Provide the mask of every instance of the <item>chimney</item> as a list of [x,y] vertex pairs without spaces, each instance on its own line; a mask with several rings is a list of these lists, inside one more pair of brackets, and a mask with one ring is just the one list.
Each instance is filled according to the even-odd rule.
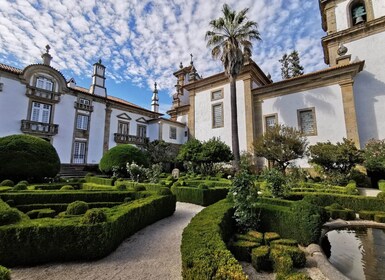
[[105,67],[102,63],[101,59],[99,59],[99,61],[93,65],[93,69],[92,82],[90,90],[90,93],[96,95],[104,97],[107,97],[107,91],[105,87]]
[[49,45],[46,45],[46,53],[45,53],[41,56],[43,60],[43,64],[46,65],[50,66],[50,63],[52,59],[52,57],[49,53],[50,47]]
[[157,84],[155,81],[154,85],[154,89],[152,99],[151,107],[153,112],[154,112],[158,113],[159,111],[159,105],[158,101],[159,101],[158,95]]

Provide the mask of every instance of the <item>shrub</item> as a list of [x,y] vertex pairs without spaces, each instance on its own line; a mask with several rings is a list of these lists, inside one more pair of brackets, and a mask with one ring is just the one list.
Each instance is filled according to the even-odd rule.
[[380,190],[383,192],[385,192],[385,180],[382,179],[378,181],[378,185]]
[[273,261],[273,267],[275,272],[284,274],[285,275],[289,274],[293,269],[293,261],[289,255],[285,254],[275,254],[275,253],[274,249],[271,253],[271,257]]
[[377,194],[377,198],[382,200],[385,201],[385,191],[382,191]]
[[104,210],[99,208],[93,208],[95,209],[91,209],[87,210],[83,217],[81,219],[81,223],[86,224],[93,224],[102,223],[107,221],[107,216]]
[[224,200],[219,202],[204,209],[193,218],[189,224],[184,230],[182,236],[181,254],[182,256],[182,275],[184,280],[205,279],[223,279],[246,280],[247,278],[243,272],[241,266],[226,247],[226,244],[233,232],[232,215],[233,213],[232,204]]
[[8,178],[15,181],[24,180],[29,180],[38,181],[46,177],[54,178],[60,170],[60,160],[54,147],[48,142],[40,138],[28,135],[13,135],[0,138],[0,178]]
[[139,165],[146,165],[147,163],[146,158],[141,150],[131,145],[127,144],[119,145],[112,148],[105,153],[99,163],[99,168],[102,172],[107,174],[112,175],[113,171],[113,167],[119,167],[126,177],[127,173],[125,172],[127,163],[135,162]]
[[210,188],[207,186],[208,185],[203,183],[199,185],[198,188],[202,190],[207,190]]
[[[335,208],[334,207],[333,209],[333,205],[325,207],[326,210],[332,219],[355,220],[355,213],[354,211],[350,209],[342,208],[340,205],[336,204],[334,205],[338,205],[339,206],[334,206]],[[340,207],[338,208],[335,207]]]
[[3,180],[0,184],[0,186],[3,186],[14,187],[14,182],[12,180],[6,179],[7,180]]
[[385,223],[385,213],[381,214],[376,214],[374,217],[374,221],[377,222],[381,223]]
[[269,246],[260,246],[260,247],[252,249],[251,254],[251,259],[252,265],[259,273],[262,269],[263,270],[267,271],[271,269],[271,263],[269,259],[269,256],[270,250]]
[[11,274],[10,270],[9,270],[6,268],[2,266],[0,266],[0,280],[11,280]]
[[346,187],[346,194],[351,195],[355,195],[359,194],[359,191],[358,191],[356,183],[353,181],[354,182],[349,182]]
[[28,186],[29,184],[30,183],[26,180],[21,180],[23,181],[19,181],[18,184],[24,184]]
[[276,239],[278,240],[273,240],[270,242],[270,246],[273,247],[276,245],[280,245],[293,246],[297,247],[298,246],[298,242],[296,240],[292,239]]
[[363,220],[374,220],[374,217],[376,213],[379,213],[375,211],[371,211],[361,210],[363,211],[359,211],[359,218]]
[[0,198],[0,226],[5,225],[16,223],[20,221],[22,217],[21,218],[21,213],[17,209],[11,208],[8,204],[4,203]]
[[375,172],[385,172],[385,139],[383,140],[379,140],[371,139],[366,144],[363,156],[364,158],[364,165],[368,171]]
[[270,255],[274,257],[274,256],[289,255],[293,262],[293,266],[297,268],[303,268],[306,264],[306,258],[305,254],[300,248],[291,246],[279,245],[275,245],[273,249],[272,247]]
[[205,190],[197,188],[189,187],[178,187],[172,186],[171,191],[176,197],[178,201],[191,203],[204,206],[207,206],[226,198],[227,194],[228,194],[229,190],[228,188],[213,188]]
[[124,200],[125,203],[130,202],[134,200],[132,197],[125,197]]
[[257,247],[261,245],[259,243],[245,240],[240,240],[230,243],[230,250],[234,256],[238,261],[243,261],[250,262],[251,260],[251,255],[250,257],[251,251],[252,249]]
[[262,173],[261,178],[267,182],[267,188],[269,192],[273,197],[280,198],[284,197],[288,192],[289,191],[286,186],[285,184],[286,182],[284,174],[276,169],[269,169],[271,170],[266,170]]
[[70,185],[65,185],[61,187],[60,190],[64,191],[73,190],[74,190],[74,187]]
[[38,209],[29,211],[25,214],[28,216],[32,219],[41,218],[54,218],[56,214],[56,211],[48,208],[44,208],[46,209]]
[[119,191],[126,191],[127,190],[127,186],[125,184],[121,184],[117,186],[116,185],[116,189]]
[[85,213],[88,209],[88,205],[86,202],[82,201],[75,201],[71,203],[67,206],[66,214],[71,215],[81,215]]
[[134,184],[133,189],[135,192],[145,191],[146,189],[144,186],[140,185],[135,185]]
[[165,187],[163,187],[158,190],[158,194],[163,196],[166,195],[172,195],[172,193],[170,189]]
[[13,187],[12,190],[16,191],[20,191],[27,190],[27,185],[23,183],[19,183]]
[[276,240],[280,239],[280,235],[278,233],[274,232],[265,232],[264,234],[264,238],[265,244],[270,244],[270,242]]

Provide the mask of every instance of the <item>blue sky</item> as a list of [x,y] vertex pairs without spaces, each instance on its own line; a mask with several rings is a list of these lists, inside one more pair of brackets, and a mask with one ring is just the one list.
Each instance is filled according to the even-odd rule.
[[[160,91],[160,108],[163,113],[171,107],[171,97],[176,81],[172,73],[177,70],[180,62],[188,66],[191,52],[194,56],[194,63],[199,73],[206,77],[223,70],[220,63],[212,59],[204,39],[205,32],[209,29],[209,21],[220,16],[223,3],[215,0],[14,0],[2,0],[0,12],[0,62],[17,67],[22,68],[32,63],[39,63],[46,44],[51,46],[50,52],[53,57],[51,65],[61,71],[67,79],[73,77],[79,86],[89,88],[91,81],[92,65],[100,59],[107,68],[107,86],[108,94],[125,99],[146,108],[150,108],[153,85],[156,80]],[[307,72],[325,68],[320,40],[324,33],[321,28],[318,0],[230,0],[225,2],[238,11],[249,7],[248,18],[258,23],[262,41],[254,43],[252,58],[266,73],[270,73],[274,81],[280,80],[280,65],[278,61],[284,53],[295,49],[299,51],[302,64]]]

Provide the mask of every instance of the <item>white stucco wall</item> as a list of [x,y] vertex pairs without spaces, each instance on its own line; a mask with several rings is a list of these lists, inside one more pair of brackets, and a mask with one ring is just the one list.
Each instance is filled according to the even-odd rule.
[[3,90],[0,94],[0,137],[15,134],[20,134],[22,133],[20,129],[21,125],[21,120],[27,119],[28,105],[28,99],[25,95],[26,91],[26,87],[16,80],[8,78],[1,74],[0,82],[4,84],[3,86]]
[[373,5],[373,9],[375,18],[379,18],[380,17],[385,16],[385,4],[384,0],[372,0]]
[[[165,121],[163,120],[161,125],[162,133],[162,140],[164,140],[166,142],[174,144],[182,144],[186,142],[188,138],[188,137],[185,136],[185,132],[187,129],[187,127],[182,127],[181,125],[172,123],[173,122]],[[176,129],[176,139],[171,139],[170,136],[170,127],[175,127]]]
[[[230,147],[232,139],[231,130],[230,96],[230,84],[226,84],[222,87],[218,87],[196,93],[195,100],[195,138],[196,138],[202,141],[206,141],[214,137],[219,138],[223,141]],[[244,102],[244,85],[243,81],[237,81],[236,85],[237,89],[237,100],[238,120],[239,142],[241,151],[247,150],[246,143],[245,119],[246,121]],[[223,102],[224,126],[219,128],[212,128],[212,105],[217,104]],[[223,99],[211,101],[211,92],[223,88],[224,95]]]
[[89,130],[89,140],[88,144],[87,163],[94,164],[98,164],[103,155],[104,128],[105,120],[105,108],[106,108],[105,104],[93,101],[92,105],[94,109],[91,115],[90,125]]
[[188,123],[188,116],[187,114],[185,115],[181,115],[177,116],[177,121],[181,123],[183,123],[187,125]]
[[148,134],[149,140],[150,142],[155,140],[159,140],[159,123],[157,122],[150,122],[148,126]]
[[53,137],[52,143],[56,150],[59,156],[62,164],[69,164],[71,161],[71,156],[73,135],[75,119],[75,113],[74,104],[76,97],[72,95],[66,94],[61,96],[60,102],[55,105],[53,120],[53,123],[59,125],[58,134]]
[[363,39],[346,44],[348,52],[352,56],[352,60],[365,60],[364,70],[356,76],[354,86],[355,100],[361,146],[363,147],[370,138],[385,139],[385,74],[383,62],[385,61],[385,32],[367,37]]

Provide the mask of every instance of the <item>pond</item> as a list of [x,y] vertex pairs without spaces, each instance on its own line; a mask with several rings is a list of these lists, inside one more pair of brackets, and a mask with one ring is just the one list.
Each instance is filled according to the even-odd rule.
[[385,229],[367,228],[351,228],[349,229],[338,229],[327,232],[321,243],[322,247],[330,262],[341,272],[352,280],[385,280]]

